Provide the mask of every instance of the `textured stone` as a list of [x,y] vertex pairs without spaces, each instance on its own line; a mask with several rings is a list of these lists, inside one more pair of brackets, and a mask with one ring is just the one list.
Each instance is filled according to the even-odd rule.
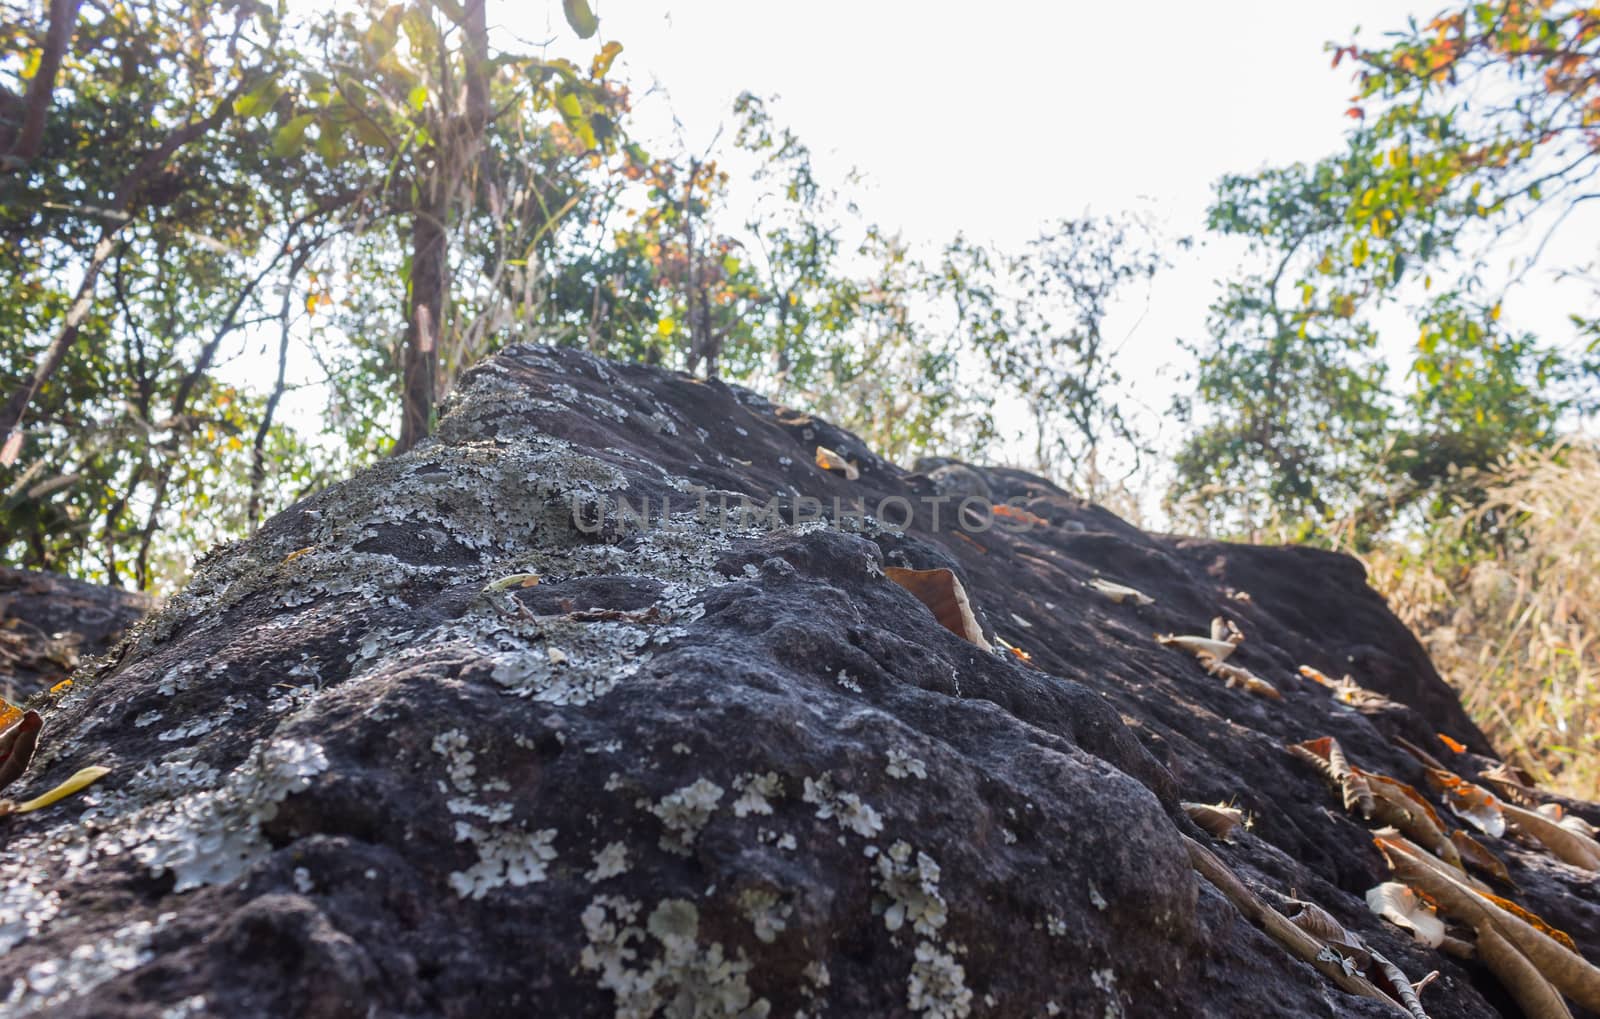
[[[1381,1004],[1351,997],[1269,940],[1191,870],[1180,832],[1205,841],[1266,899],[1312,898],[1417,978],[1437,967],[1444,975],[1424,996],[1436,1016],[1491,1016],[1508,1003],[1483,972],[1418,947],[1368,912],[1361,896],[1388,875],[1367,833],[1283,744],[1333,734],[1358,765],[1420,784],[1419,768],[1389,737],[1438,748],[1435,731],[1489,751],[1417,644],[1344,556],[1148,535],[1024,472],[934,463],[942,481],[899,470],[847,433],[725,384],[526,346],[500,354],[464,379],[434,440],[285,510],[248,542],[217,550],[112,664],[51,711],[26,794],[95,763],[113,775],[48,811],[0,820],[0,998],[9,1014],[108,1016],[1382,1016]],[[1595,955],[1600,929],[1593,882],[1535,852],[1501,841],[1522,898]],[[947,630],[883,566],[955,570],[986,633],[1031,655],[983,651]],[[1278,702],[1227,687],[1154,633],[1201,633],[1222,613],[1248,638],[1232,658],[1283,691]],[[783,515],[898,497],[917,512],[905,534],[876,519],[722,526],[699,512],[740,498]],[[1021,508],[1002,528],[962,530],[957,502],[933,503],[956,475]],[[1178,802],[1232,800],[1254,819],[1229,845],[1208,840]],[[1391,697],[1350,708],[1295,673],[1304,663]],[[1143,590],[1155,603],[1113,602],[1086,585],[1096,576]],[[856,463],[858,481],[814,465],[818,443]],[[651,509],[644,529],[617,512],[617,499]]]

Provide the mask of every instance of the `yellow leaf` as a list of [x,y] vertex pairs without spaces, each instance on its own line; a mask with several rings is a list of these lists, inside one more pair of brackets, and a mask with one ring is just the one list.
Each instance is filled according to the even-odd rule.
[[669,316],[663,316],[658,323],[658,333],[662,336],[670,336],[675,332],[676,326],[675,320]]
[[1501,303],[1497,302],[1490,310],[1490,315],[1491,321],[1498,321],[1502,308]]
[[40,796],[17,805],[15,809],[15,813],[27,813],[50,805],[81,790],[110,772],[109,768],[101,766],[91,766],[82,769],[59,785]]

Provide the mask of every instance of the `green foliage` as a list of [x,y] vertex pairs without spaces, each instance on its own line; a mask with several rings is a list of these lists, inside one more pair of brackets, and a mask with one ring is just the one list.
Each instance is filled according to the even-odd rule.
[[[1514,447],[1549,444],[1562,423],[1594,409],[1595,348],[1507,330],[1499,320],[1505,288],[1519,283],[1532,264],[1492,291],[1480,271],[1510,228],[1532,220],[1557,230],[1576,203],[1600,153],[1600,96],[1593,44],[1600,36],[1600,14],[1576,3],[1508,1],[1467,5],[1400,33],[1386,49],[1336,48],[1335,65],[1352,56],[1361,67],[1347,150],[1318,162],[1222,180],[1211,211],[1212,229],[1248,238],[1260,268],[1232,282],[1212,309],[1209,340],[1196,346],[1195,398],[1177,408],[1195,427],[1179,454],[1172,500],[1192,517],[1221,530],[1250,530],[1269,520],[1292,520],[1300,538],[1354,534],[1358,544],[1380,533],[1411,505],[1455,497],[1461,470],[1488,466]],[[1376,321],[1393,319],[1402,308],[1416,325],[1409,370],[1400,382],[1386,377]],[[1432,294],[1435,278],[1456,280],[1444,293]],[[1579,331],[1593,334],[1593,323],[1578,318]]]

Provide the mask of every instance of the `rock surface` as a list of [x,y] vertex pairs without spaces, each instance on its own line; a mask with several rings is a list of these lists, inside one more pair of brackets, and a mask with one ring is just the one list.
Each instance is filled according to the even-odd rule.
[[[248,542],[219,550],[96,678],[83,680],[48,713],[39,756],[12,794],[33,795],[88,764],[113,768],[97,785],[45,811],[0,819],[0,1012],[77,1016],[1384,1016],[1392,1009],[1346,993],[1268,938],[1191,869],[1182,835],[1204,842],[1267,900],[1313,899],[1416,978],[1442,971],[1423,997],[1435,1017],[1516,1014],[1487,973],[1424,948],[1368,913],[1361,895],[1388,875],[1369,834],[1284,744],[1332,734],[1358,765],[1421,785],[1419,766],[1390,741],[1396,735],[1442,753],[1441,731],[1482,755],[1490,748],[1352,559],[1310,550],[1248,547],[1150,535],[1021,471],[972,469],[995,498],[1018,507],[984,531],[949,498],[952,472],[904,473],[849,434],[720,383],[526,346],[501,353],[465,378],[435,440],[286,510]],[[1600,955],[1600,910],[1592,876],[1507,840],[1496,841],[1529,906]],[[1154,632],[1201,633],[1222,614],[1247,636],[1233,659],[1280,689],[1280,701],[1228,687]],[[884,573],[885,566],[956,571],[993,651],[961,639]],[[1233,801],[1254,819],[1227,844],[1200,833],[1179,801]],[[1350,707],[1295,672],[1304,663],[1381,694]],[[1113,601],[1086,585],[1097,577],[1138,588],[1155,602]],[[815,466],[817,445],[854,462],[859,478]],[[873,518],[832,518],[862,498]],[[741,495],[763,518],[741,518]]]
[[115,588],[85,583],[41,572],[0,567],[0,695],[11,701],[21,700],[66,679],[84,658],[105,653],[156,603],[143,595]]

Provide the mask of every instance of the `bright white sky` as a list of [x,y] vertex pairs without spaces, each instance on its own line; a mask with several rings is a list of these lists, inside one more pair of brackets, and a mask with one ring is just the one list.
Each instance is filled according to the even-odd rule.
[[[688,0],[591,0],[601,21],[597,39],[578,41],[564,21],[558,0],[488,0],[497,46],[588,60],[602,40],[620,40],[625,48],[614,75],[631,83],[642,140],[669,139],[675,129],[697,151],[711,141],[741,90],[779,98],[770,111],[813,149],[823,179],[839,182],[852,167],[866,173],[866,187],[855,190],[865,218],[931,247],[960,233],[1016,248],[1056,217],[1130,210],[1152,214],[1173,236],[1192,235],[1201,243],[1114,314],[1107,335],[1126,337],[1121,364],[1130,399],[1148,409],[1139,422],[1169,448],[1176,438],[1162,420],[1186,365],[1176,341],[1203,337],[1207,307],[1241,260],[1242,246],[1204,237],[1202,218],[1218,177],[1327,155],[1340,148],[1353,86],[1349,66],[1333,70],[1324,43],[1359,38],[1373,45],[1412,15],[1423,21],[1441,5],[1378,0],[1322,4],[1291,0],[1147,0],[1141,3],[1019,3],[930,0]],[[1537,285],[1506,306],[1508,324],[1561,329],[1563,306]],[[1594,257],[1594,243],[1569,225],[1550,264],[1574,264]],[[1403,352],[1415,335],[1401,316],[1387,341]]]

